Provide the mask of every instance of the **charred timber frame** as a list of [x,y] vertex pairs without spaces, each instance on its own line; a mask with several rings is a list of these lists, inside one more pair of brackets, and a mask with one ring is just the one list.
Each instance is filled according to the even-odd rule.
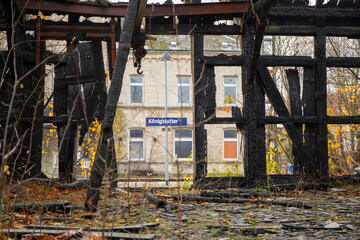
[[[360,58],[340,57],[326,57],[326,36],[340,36],[354,38],[360,38],[360,14],[356,9],[295,7],[273,7],[269,13],[270,25],[266,27],[264,35],[280,35],[313,36],[315,44],[315,58],[295,56],[259,56],[260,70],[254,79],[250,79],[245,70],[249,68],[252,56],[249,50],[253,48],[254,25],[244,24],[243,28],[237,25],[212,25],[218,17],[228,20],[241,17],[249,8],[248,1],[203,4],[163,5],[143,5],[144,16],[152,19],[151,29],[147,23],[145,31],[149,34],[192,34],[194,93],[195,156],[194,161],[195,184],[200,187],[213,180],[207,177],[206,134],[204,124],[239,124],[245,126],[246,137],[245,162],[245,181],[242,177],[235,181],[238,185],[255,183],[263,180],[266,175],[265,145],[264,124],[284,124],[289,132],[300,142],[299,131],[296,125],[305,124],[306,128],[303,133],[304,145],[298,143],[298,152],[303,160],[304,154],[303,148],[307,149],[307,160],[301,162],[297,175],[302,171],[309,179],[329,182],[327,147],[327,124],[360,124],[360,116],[326,116],[326,67],[360,67]],[[115,41],[119,41],[120,31],[119,22],[114,19],[125,16],[127,4],[115,4],[108,8],[95,5],[62,1],[16,0],[17,5],[28,13],[36,14],[41,10],[43,14],[62,13],[71,14],[75,16],[95,16],[112,17],[111,22],[102,24],[86,22],[76,23],[42,21],[38,18],[34,21],[25,22],[22,31],[35,30],[36,44],[33,57],[37,65],[43,57],[40,42],[45,39],[72,40],[75,36],[77,40],[104,40],[108,42],[110,66],[114,64],[115,54]],[[232,118],[216,118],[214,98],[210,93],[215,85],[214,66],[241,66],[245,107],[243,116]],[[297,66],[304,67],[302,115],[286,112],[279,98],[270,89],[274,87],[270,82],[265,70],[267,66]],[[220,34],[243,35],[243,55],[230,56],[222,55],[211,57],[203,55],[203,35],[222,35]],[[274,101],[274,105],[282,114],[277,117],[264,116],[264,91]],[[66,111],[59,102],[54,104],[56,116],[50,119],[44,118],[42,120],[61,124],[66,123]],[[174,30],[174,23],[162,22],[164,16],[176,16],[180,22]],[[64,92],[55,92],[55,99],[59,99]],[[0,29],[9,30],[4,23]],[[61,82],[63,76],[57,76],[57,81]],[[294,181],[297,176],[288,176]],[[85,83],[89,79],[79,79]],[[273,176],[272,179],[283,179]]]

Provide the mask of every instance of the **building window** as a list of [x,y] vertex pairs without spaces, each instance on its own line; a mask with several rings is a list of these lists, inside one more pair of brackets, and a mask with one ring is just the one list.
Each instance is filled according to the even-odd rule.
[[130,160],[135,161],[145,160],[144,159],[144,131],[141,129],[132,129],[130,131],[129,150]]
[[133,103],[139,104],[143,103],[143,76],[130,76],[130,102]]
[[178,104],[190,104],[190,77],[188,77],[180,76],[182,77],[178,77],[177,88],[178,100]]
[[224,160],[236,160],[238,155],[237,153],[238,151],[238,141],[237,130],[227,129],[225,130],[224,131]]
[[175,159],[181,160],[185,160],[189,158],[191,156],[192,150],[192,130],[188,129],[177,129],[179,130],[175,130],[175,155]]
[[237,88],[237,77],[224,77],[224,103],[229,104],[236,104]]

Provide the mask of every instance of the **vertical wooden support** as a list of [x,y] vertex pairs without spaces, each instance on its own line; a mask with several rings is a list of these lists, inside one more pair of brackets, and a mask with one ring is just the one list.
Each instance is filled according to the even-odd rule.
[[[303,110],[303,116],[316,116],[316,108],[315,85],[315,67],[304,67],[303,88],[302,102]],[[307,158],[303,160],[304,168],[304,176],[310,176],[314,175],[315,165],[316,138],[316,124],[305,124],[304,137],[305,142],[304,143],[304,147],[307,152]]]
[[215,117],[216,117],[216,88],[215,77],[214,66],[206,66],[206,70],[205,73],[207,88],[206,86],[205,93],[206,100],[205,107],[205,116],[206,120],[209,120]]
[[244,64],[242,67],[242,81],[244,101],[244,105],[245,127],[244,132],[245,136],[244,159],[244,168],[247,185],[250,186],[259,183],[266,178],[266,166],[265,143],[265,132],[264,125],[260,126],[256,123],[257,118],[265,114],[264,106],[265,106],[264,94],[261,90],[260,87],[255,79],[250,79],[250,69],[252,57],[254,50],[254,40],[255,24],[244,24],[242,46],[243,55],[246,59]]
[[[36,25],[35,36],[36,39],[35,44],[35,63],[36,71],[34,72],[34,76],[32,80],[33,84],[34,94],[29,98],[33,98],[32,102],[33,106],[31,106],[34,110],[33,118],[31,125],[32,125],[31,140],[31,149],[29,158],[30,162],[29,167],[31,167],[30,176],[34,177],[37,176],[37,177],[41,174],[42,156],[43,125],[44,107],[45,76],[45,64],[40,64],[41,61],[46,50],[46,46],[45,41],[41,43],[40,20],[39,16],[36,21]],[[32,69],[28,69],[29,72]]]
[[328,162],[328,156],[327,117],[327,84],[326,51],[326,35],[323,33],[318,33],[315,37],[315,46],[316,68],[315,88],[316,90],[316,113],[318,117],[317,131],[316,150],[316,157],[315,162],[316,172],[314,178],[320,180],[327,182],[329,177]]
[[110,44],[111,50],[111,63],[110,61],[109,66],[111,71],[110,71],[111,73],[114,66],[116,54],[116,48],[115,37],[116,39],[115,32],[116,22],[113,18],[110,22],[111,32],[111,46]]
[[[298,71],[297,69],[287,69],[286,72],[288,82],[290,99],[290,104],[291,116],[302,116],[302,110],[300,94],[300,83]],[[294,145],[293,149],[294,161],[293,160],[294,170],[294,174],[297,175],[303,175],[303,161],[305,161],[305,159],[301,158],[298,153],[297,149]],[[294,124],[294,126],[300,134],[301,132],[302,134],[302,125],[300,124]],[[300,141],[302,142],[303,140],[302,135]]]
[[205,154],[205,133],[203,119],[204,121],[205,107],[205,92],[204,87],[206,84],[206,80],[202,72],[205,68],[204,64],[201,60],[203,56],[203,45],[204,35],[196,33],[192,37],[192,53],[193,67],[193,82],[194,90],[193,95],[195,100],[194,109],[194,137],[195,141],[194,146],[195,153],[194,172],[194,184],[196,188],[201,179],[205,177],[207,173],[207,160]]
[[[68,99],[67,85],[61,84],[58,79],[65,78],[66,74],[66,64],[61,63],[56,66],[54,85],[54,116],[67,116],[67,97]],[[58,170],[59,168],[59,179],[66,179],[67,172],[65,167],[66,151],[66,144],[64,136],[66,127],[66,122],[61,123],[54,124],[57,128],[58,137],[59,165]]]
[[36,65],[40,64],[40,60],[41,44],[41,20],[39,15],[36,20],[35,33],[36,40],[35,43],[35,63]]

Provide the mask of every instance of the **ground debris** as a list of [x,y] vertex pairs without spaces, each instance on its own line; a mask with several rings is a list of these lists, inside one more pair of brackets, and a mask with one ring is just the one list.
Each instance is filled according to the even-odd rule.
[[129,232],[136,233],[149,228],[153,228],[159,226],[160,223],[156,222],[158,223],[153,223],[133,225],[117,227],[107,228],[98,228],[92,227],[86,228],[65,226],[44,225],[27,225],[26,228],[31,229],[35,229],[54,230],[60,230],[64,231],[73,230],[77,230],[90,231],[99,232],[103,231],[108,232]]
[[[81,229],[79,230],[70,230],[66,231],[60,230],[33,229],[0,229],[0,233],[4,234],[8,236],[24,236],[22,235],[28,236],[40,234],[44,234],[54,236],[56,237],[53,239],[60,239],[64,240],[76,238],[79,239],[93,239],[88,236],[91,236],[100,237],[97,239],[101,239],[103,235],[105,238],[118,239],[153,239],[155,236],[155,234],[139,234],[125,233],[109,232],[89,231],[85,231]],[[87,236],[86,238],[81,237]]]
[[312,206],[304,203],[302,202],[297,202],[293,201],[291,202],[279,201],[271,200],[251,199],[230,198],[222,197],[224,198],[216,197],[202,197],[194,195],[182,195],[181,199],[184,201],[206,202],[221,203],[233,203],[244,204],[248,203],[253,204],[277,205],[288,207],[292,207],[310,209],[312,208]]

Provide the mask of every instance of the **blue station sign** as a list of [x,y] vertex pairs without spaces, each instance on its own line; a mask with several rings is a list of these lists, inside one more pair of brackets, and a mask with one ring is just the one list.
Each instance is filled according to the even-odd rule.
[[146,118],[146,126],[186,126],[187,124],[187,118]]

